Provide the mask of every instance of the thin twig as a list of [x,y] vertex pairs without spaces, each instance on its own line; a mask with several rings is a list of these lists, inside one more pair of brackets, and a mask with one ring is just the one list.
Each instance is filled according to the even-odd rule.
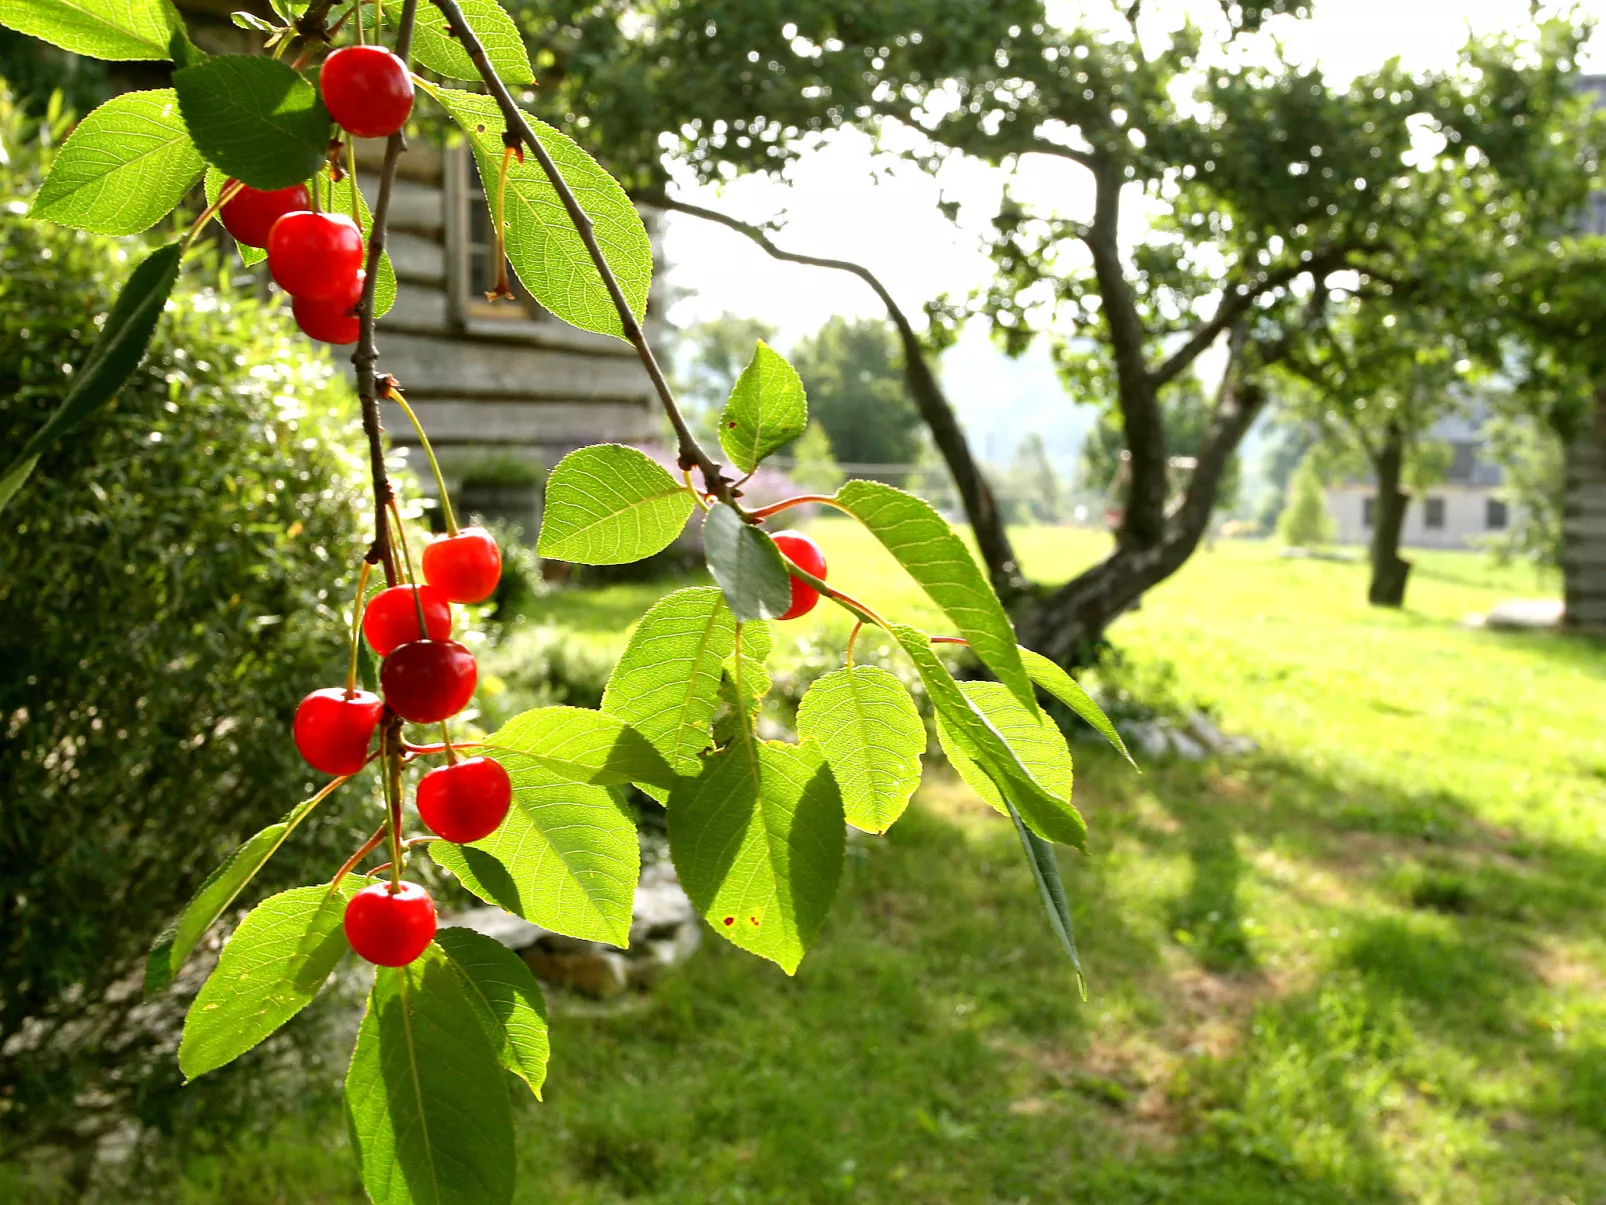
[[458,40],[475,65],[489,91],[503,113],[506,128],[505,139],[516,139],[529,147],[548,178],[575,227],[614,304],[626,339],[631,342],[648,374],[677,437],[680,466],[686,469],[696,467],[702,474],[706,491],[745,515],[733,500],[732,486],[693,435],[643,331],[597,241],[592,224],[542,142],[537,137],[509,91],[491,65],[480,40],[464,16],[456,0],[430,0],[445,18],[452,36]]

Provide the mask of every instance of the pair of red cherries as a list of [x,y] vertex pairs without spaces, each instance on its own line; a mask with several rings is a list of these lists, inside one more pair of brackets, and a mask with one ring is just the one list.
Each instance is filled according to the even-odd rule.
[[[361,333],[357,309],[366,282],[364,241],[358,224],[347,215],[313,211],[311,194],[304,183],[277,190],[258,190],[243,185],[219,211],[223,225],[240,244],[266,249],[270,275],[292,297],[292,312],[302,332],[315,339],[337,345],[354,344]],[[323,64],[319,81],[324,104],[338,125],[355,137],[385,137],[403,128],[411,112],[415,93],[411,77],[404,62],[382,46],[360,45],[337,49]]]

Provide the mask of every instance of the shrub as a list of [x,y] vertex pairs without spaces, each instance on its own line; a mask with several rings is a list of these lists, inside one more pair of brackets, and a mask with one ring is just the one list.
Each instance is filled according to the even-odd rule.
[[1312,548],[1332,542],[1335,535],[1335,525],[1328,512],[1314,452],[1307,452],[1290,482],[1287,503],[1278,522],[1278,534],[1283,543],[1291,547]]
[[[160,1124],[177,1097],[170,1011],[139,1007],[137,969],[152,938],[234,843],[282,815],[314,785],[290,741],[289,722],[300,695],[343,674],[353,546],[367,501],[354,404],[326,358],[313,354],[277,307],[229,287],[225,270],[219,287],[179,286],[145,364],[113,404],[48,453],[0,521],[0,1078],[0,1136],[81,1144],[131,1108],[139,1119]],[[42,157],[21,118],[0,92],[0,181],[7,198],[0,219],[0,443],[15,448],[56,408],[96,332],[90,316],[104,312],[141,248],[21,218]],[[252,891],[335,868],[349,843],[355,784],[310,818]],[[191,279],[218,280],[217,265],[204,265]]]

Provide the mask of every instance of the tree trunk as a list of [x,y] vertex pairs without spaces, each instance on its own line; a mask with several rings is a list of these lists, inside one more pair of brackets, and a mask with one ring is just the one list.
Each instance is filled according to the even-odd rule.
[[1180,505],[1166,515],[1158,540],[1146,541],[1123,523],[1114,553],[1016,616],[1022,643],[1066,667],[1090,663],[1107,627],[1152,588],[1176,572],[1195,551],[1210,522],[1223,471],[1266,400],[1259,383],[1245,378],[1243,366],[1244,338],[1242,331],[1235,331],[1210,428],[1204,437],[1188,489]]
[[1570,630],[1595,635],[1606,635],[1606,386],[1597,387],[1594,411],[1584,429],[1567,445],[1565,465],[1565,496],[1563,514],[1562,568],[1565,604],[1563,623]]
[[1411,563],[1399,555],[1401,535],[1410,499],[1401,487],[1405,447],[1403,430],[1396,424],[1390,424],[1381,450],[1372,458],[1377,484],[1372,542],[1370,551],[1371,575],[1367,599],[1373,606],[1403,607]]

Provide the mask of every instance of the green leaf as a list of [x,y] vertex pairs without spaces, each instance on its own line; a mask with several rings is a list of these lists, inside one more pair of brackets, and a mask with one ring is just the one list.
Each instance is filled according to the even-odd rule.
[[182,24],[170,0],[0,0],[0,24],[77,54],[98,59],[118,61],[141,60],[159,61],[171,59],[174,36],[182,36]]
[[475,895],[544,928],[577,938],[627,946],[640,860],[634,823],[606,788],[576,784],[548,770],[526,754],[495,750],[490,754],[508,770],[513,785],[513,803],[505,820],[491,836],[467,846],[435,841],[427,847],[435,861],[454,874]]
[[523,754],[567,781],[605,786],[638,782],[672,788],[678,778],[660,753],[646,738],[616,716],[577,707],[553,706],[521,713],[483,740],[487,749]]
[[173,77],[184,121],[195,144],[208,163],[252,187],[265,190],[285,188],[312,178],[324,161],[333,124],[314,87],[288,64],[262,56],[219,56],[199,65],[178,70]]
[[[957,684],[976,712],[1001,736],[1035,782],[1048,791],[1059,804],[1056,808],[1037,808],[1027,799],[1016,804],[1031,817],[1031,825],[1047,838],[1079,846],[1085,836],[1085,826],[1071,803],[1073,775],[1072,759],[1062,733],[1051,719],[1039,712],[1029,714],[1001,683],[967,681]],[[989,805],[1002,814],[1008,814],[1008,805],[999,785],[977,762],[940,709],[937,716],[939,741],[956,771]]]
[[727,605],[738,620],[776,619],[787,611],[791,603],[791,579],[781,554],[767,532],[743,521],[734,509],[722,503],[715,503],[705,517],[703,539],[706,561],[712,575],[724,594]]
[[[521,283],[545,309],[579,328],[624,338],[623,326],[604,283],[560,199],[534,155],[526,151],[525,162],[509,164],[504,212],[507,255]],[[639,214],[620,185],[571,139],[546,124],[530,118],[530,124],[593,225],[595,238],[633,314],[640,320],[645,312],[652,277],[652,248]],[[482,178],[493,195],[503,162],[505,122],[493,98],[425,83],[421,86],[440,102],[468,136]]]
[[818,748],[745,739],[707,757],[701,776],[674,789],[668,807],[671,854],[682,884],[695,907],[721,935],[739,947],[775,962],[791,975],[822,926],[840,878],[845,844],[842,803],[828,766]]
[[715,744],[725,744],[739,737],[743,730],[753,732],[764,700],[773,685],[766,663],[772,647],[770,624],[760,621],[747,621],[738,625],[738,650],[724,660],[718,697],[726,712],[715,721],[713,732]]
[[1017,809],[1010,805],[1008,811],[1024,849],[1050,925],[1068,956],[1076,975],[1081,996],[1085,1000],[1087,995],[1085,978],[1080,962],[1067,901],[1053,844],[1044,840],[1030,829]]
[[363,884],[350,874],[337,885],[313,885],[272,896],[250,912],[228,940],[218,963],[187,1012],[179,1052],[180,1067],[188,1080],[222,1066],[267,1038],[311,1001],[348,947],[341,927],[345,906]]
[[[1074,807],[1054,793],[1054,783],[1039,782],[1023,759],[1023,753],[1016,750],[931,651],[927,634],[901,625],[892,625],[890,631],[913,661],[939,719],[939,736],[945,731],[950,742],[965,753],[1002,792],[1006,800],[1019,808],[1027,824],[1041,837],[1085,848],[1086,825]],[[1010,696],[1011,704],[1018,707],[1018,701]]]
[[736,623],[716,587],[693,587],[674,592],[657,602],[639,621],[605,688],[602,710],[627,722],[659,751],[678,775],[696,775],[699,771],[698,755],[709,746],[712,720],[717,709],[722,666],[734,649]]
[[878,482],[853,480],[841,486],[835,498],[890,551],[954,623],[981,661],[1000,679],[1029,710],[1038,710],[1031,683],[1025,671],[1008,615],[960,537],[928,503],[905,492]]
[[[480,40],[492,68],[504,83],[515,87],[534,84],[535,78],[525,43],[514,20],[495,0],[459,0],[459,6],[467,23]],[[461,43],[450,34],[445,16],[431,4],[423,3],[418,8],[412,52],[418,62],[445,77],[479,82],[480,73]],[[387,6],[387,15],[400,10],[400,3]]]
[[115,235],[133,234],[146,230],[170,212],[199,177],[205,165],[180,119],[174,89],[126,93],[107,101],[84,118],[63,145],[30,208],[30,216],[74,228]]
[[0,509],[15,495],[41,454],[73,427],[110,401],[139,365],[154,333],[155,327],[176,282],[183,248],[176,243],[158,249],[136,268],[124,286],[86,360],[74,375],[73,385],[53,416],[27,441],[0,478]]
[[893,674],[877,666],[849,666],[819,678],[809,687],[797,709],[797,729],[800,739],[819,741],[839,787],[847,822],[869,833],[883,833],[901,816],[921,778],[920,757],[927,745],[927,733],[909,692]]
[[433,946],[406,968],[378,968],[345,1083],[348,1126],[364,1186],[375,1205],[501,1205],[511,1200],[514,1183],[515,1149],[511,1107],[493,1043],[485,1031],[460,977],[443,951]]
[[802,381],[790,364],[760,340],[751,360],[739,377],[720,417],[719,434],[721,446],[738,469],[745,473],[752,472],[764,458],[803,433],[807,425],[807,405]]
[[582,448],[564,457],[548,476],[543,519],[538,544],[538,555],[584,564],[624,564],[656,554],[671,544],[680,533],[695,506],[692,493],[646,454],[621,444],[601,444]]
[[1136,763],[1118,731],[1099,706],[1064,669],[1043,655],[1023,647],[1019,649],[1027,674],[1037,686],[1056,698],[1103,736],[1137,769]]
[[549,1057],[548,1028],[543,995],[526,961],[494,939],[464,927],[439,929],[435,940],[461,976],[466,994],[483,1023],[502,1064],[524,1080],[539,1100]]
[[297,805],[280,821],[258,832],[230,853],[205,881],[175,920],[160,934],[148,955],[143,990],[147,998],[167,987],[202,937],[233,902],[258,871],[270,859],[305,816],[323,798],[321,794]]

